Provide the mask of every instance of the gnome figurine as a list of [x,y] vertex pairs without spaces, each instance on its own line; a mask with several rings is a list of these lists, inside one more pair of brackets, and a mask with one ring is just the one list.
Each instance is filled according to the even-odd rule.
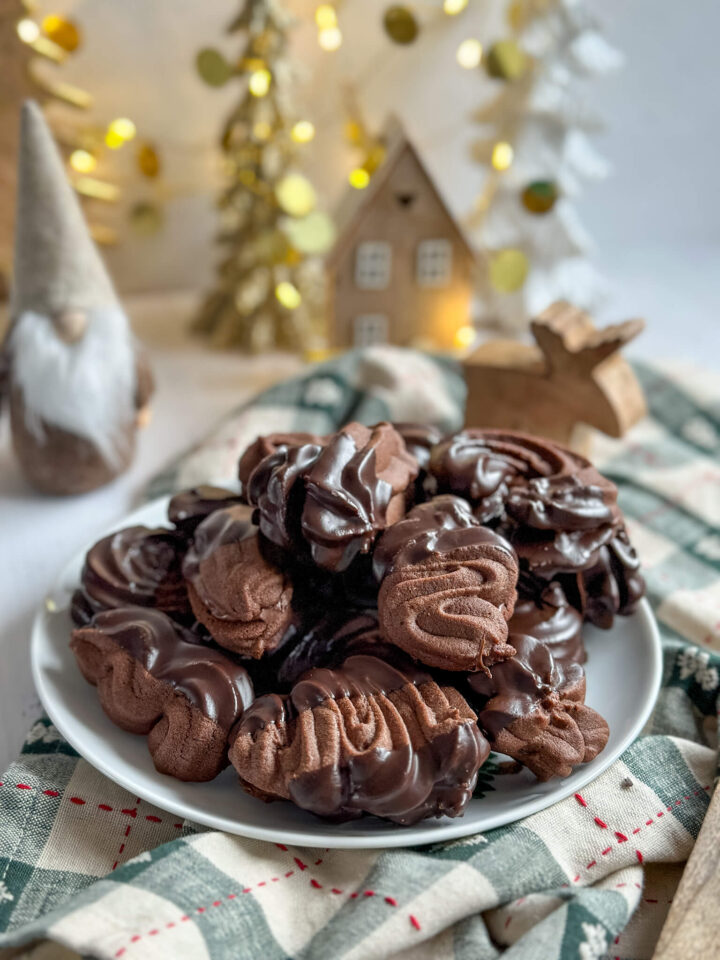
[[13,445],[28,481],[40,491],[53,494],[78,494],[104,485],[127,468],[134,454],[136,428],[147,416],[146,406],[153,388],[151,372],[138,351],[126,316],[89,232],[76,197],[66,179],[63,163],[40,109],[33,101],[24,103],[22,114],[13,280],[9,329],[0,355],[0,391],[9,406]]

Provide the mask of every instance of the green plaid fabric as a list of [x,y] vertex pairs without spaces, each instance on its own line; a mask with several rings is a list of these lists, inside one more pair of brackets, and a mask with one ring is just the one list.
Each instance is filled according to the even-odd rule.
[[[78,757],[45,718],[37,722],[0,788],[0,948],[13,949],[48,941],[85,957],[238,960],[359,960],[365,958],[484,960],[499,957],[553,960],[650,957],[685,862],[701,825],[716,774],[720,644],[720,388],[710,377],[639,365],[651,415],[624,441],[598,440],[595,459],[618,484],[631,533],[644,561],[650,598],[660,622],[665,644],[664,685],[649,728],[608,771],[577,795],[520,822],[479,835],[426,848],[389,851],[338,851],[292,848],[209,832],[156,808],[116,786]],[[389,349],[351,353],[268,391],[228,417],[208,440],[154,482],[152,495],[202,480],[231,478],[239,450],[259,432],[300,428],[324,433],[348,419],[434,420],[449,429],[460,423],[464,387],[456,366],[413,353]],[[494,768],[483,770],[482,787],[490,787]]]

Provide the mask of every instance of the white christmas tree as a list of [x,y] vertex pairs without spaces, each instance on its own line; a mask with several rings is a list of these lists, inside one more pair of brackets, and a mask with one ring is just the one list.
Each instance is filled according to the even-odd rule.
[[485,71],[503,85],[497,97],[474,115],[483,136],[475,145],[476,158],[489,166],[485,189],[467,226],[484,255],[485,269],[480,291],[484,322],[518,330],[554,300],[564,299],[591,310],[602,296],[603,281],[587,258],[593,244],[579,220],[574,204],[584,181],[604,178],[609,172],[608,164],[596,151],[590,138],[601,126],[599,119],[585,105],[585,81],[618,68],[623,58],[604,38],[582,0],[523,0],[510,6],[511,36],[492,44],[484,55]]

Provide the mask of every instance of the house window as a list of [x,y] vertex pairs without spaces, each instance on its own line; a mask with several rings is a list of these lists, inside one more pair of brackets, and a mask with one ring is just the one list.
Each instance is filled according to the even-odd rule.
[[387,288],[390,282],[392,252],[389,243],[377,241],[360,243],[357,249],[355,268],[355,282],[358,289],[373,290],[383,290]]
[[354,345],[357,347],[366,347],[386,343],[388,338],[388,320],[386,316],[381,314],[365,314],[356,317],[354,323]]
[[446,286],[450,283],[452,271],[452,243],[446,239],[429,239],[420,242],[417,249],[416,278],[419,286],[424,287],[438,288]]

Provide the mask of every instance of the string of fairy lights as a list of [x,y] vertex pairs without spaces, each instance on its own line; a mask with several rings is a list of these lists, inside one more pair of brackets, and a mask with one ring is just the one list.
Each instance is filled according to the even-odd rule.
[[[458,67],[470,71],[479,70],[504,85],[497,99],[500,117],[491,143],[479,142],[474,159],[489,172],[467,222],[470,228],[478,227],[505,173],[513,164],[519,122],[517,104],[527,97],[535,64],[518,42],[518,36],[534,16],[547,12],[556,0],[511,0],[507,9],[507,35],[485,47],[477,36],[465,36],[454,51]],[[118,202],[122,187],[113,179],[106,155],[114,151],[133,150],[134,170],[149,183],[161,177],[163,165],[159,146],[141,135],[129,116],[118,116],[103,126],[84,123],[73,128],[68,142],[63,142],[71,181],[81,196],[110,203]],[[291,172],[274,189],[278,204],[292,219],[293,242],[304,252],[323,253],[334,241],[334,230],[326,215],[315,210],[316,192],[301,173]],[[21,0],[26,14],[16,23],[17,37],[39,57],[61,64],[83,46],[83,31],[78,22],[62,14],[37,15],[36,0]],[[357,160],[346,175],[349,183],[356,191],[366,189],[385,158],[386,146],[380,134],[371,130],[364,118],[356,91],[362,80],[343,89],[343,139],[356,152]],[[382,27],[388,40],[399,47],[409,47],[440,18],[463,16],[474,0],[418,0],[413,4],[389,4],[382,13]],[[200,76],[210,86],[223,86],[233,75],[244,74],[250,95],[259,100],[268,97],[275,78],[261,55],[233,63],[215,48],[201,49],[195,62]],[[343,8],[347,0],[325,0],[313,9],[319,48],[336,55],[346,41],[343,31]],[[530,265],[522,251],[491,251],[489,279],[498,292],[511,292],[523,284]],[[527,183],[519,192],[519,201],[528,213],[541,216],[552,209],[560,194],[556,183],[550,178]],[[130,222],[139,232],[152,233],[162,226],[162,214],[155,200],[136,201],[129,213]],[[92,104],[91,94],[61,81],[51,84],[50,94],[81,110],[88,110]],[[315,123],[302,117],[293,121],[288,131],[290,142],[299,147],[312,143],[316,134]],[[269,143],[275,133],[268,121],[261,118],[255,122],[251,135],[256,144]],[[102,242],[114,242],[115,231],[98,229],[95,236]],[[164,192],[156,189],[155,198]]]

